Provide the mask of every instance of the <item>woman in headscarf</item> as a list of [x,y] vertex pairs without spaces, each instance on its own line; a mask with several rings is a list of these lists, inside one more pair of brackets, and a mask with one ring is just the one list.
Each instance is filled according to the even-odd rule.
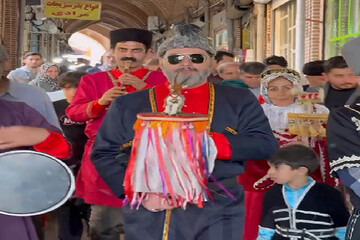
[[43,89],[47,92],[52,92],[57,91],[62,89],[58,86],[58,78],[60,70],[58,66],[56,64],[52,63],[45,63],[39,68],[38,72],[37,77],[28,84],[33,85],[39,87]]
[[[294,70],[290,69],[282,68],[280,69],[273,69],[264,71],[261,76],[261,94],[266,102],[262,106],[266,116],[267,116],[272,129],[279,140],[283,134],[288,132],[288,113],[306,113],[305,105],[299,104],[296,103],[295,92],[302,92],[302,88],[300,74]],[[328,114],[329,110],[325,107],[318,104],[314,104],[314,108],[312,109],[312,113],[323,114]],[[296,136],[293,141],[292,138],[288,138],[284,143],[280,142],[280,146],[290,142],[297,141]]]
[[[336,185],[337,181],[329,175],[329,163],[327,157],[325,138],[317,137],[301,137],[297,135],[289,133],[288,113],[308,113],[308,111],[305,104],[297,104],[296,101],[295,92],[302,92],[300,74],[294,70],[283,68],[281,69],[273,69],[264,71],[261,76],[261,93],[266,101],[262,106],[265,114],[268,118],[273,132],[279,143],[280,147],[292,143],[302,143],[314,149],[320,157],[320,168],[311,176],[316,180],[332,185]],[[311,111],[312,114],[328,114],[329,110],[325,106],[317,104],[313,104]],[[300,127],[298,123],[296,127]]]
[[[292,143],[294,144],[299,143],[307,145],[315,150],[321,158],[321,166],[316,172],[311,175],[315,180],[332,185],[336,184],[334,178],[330,177],[329,168],[329,163],[326,150],[325,138],[309,137],[301,137],[297,135],[289,133],[288,113],[308,113],[305,105],[296,103],[295,92],[302,92],[300,73],[290,69],[282,68],[280,69],[272,69],[264,71],[261,75],[261,84],[260,91],[261,97],[265,102],[262,106],[265,114],[268,118],[272,130],[279,143],[280,147]],[[244,238],[251,240],[256,239],[257,233],[257,227],[260,222],[262,211],[262,206],[264,191],[271,187],[276,183],[266,175],[269,168],[266,160],[262,161],[247,161],[245,173],[239,177],[239,182],[247,189],[245,201],[246,212],[251,212],[251,214],[245,216],[245,228],[248,229]],[[323,114],[329,113],[328,108],[315,103],[312,109],[312,113]]]

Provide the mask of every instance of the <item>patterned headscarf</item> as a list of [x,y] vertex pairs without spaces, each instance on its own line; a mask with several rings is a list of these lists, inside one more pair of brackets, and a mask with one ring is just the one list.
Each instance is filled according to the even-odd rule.
[[297,92],[302,90],[301,79],[300,74],[296,71],[291,69],[283,68],[279,68],[277,69],[271,69],[264,71],[261,75],[260,81],[261,83],[261,87],[260,91],[261,95],[265,98],[266,102],[272,104],[272,103],[268,96],[268,84],[272,81],[280,77],[282,77],[290,81]]
[[54,91],[61,90],[61,89],[58,85],[58,77],[54,78],[52,78],[46,74],[46,72],[49,68],[54,66],[57,67],[59,72],[60,72],[60,70],[58,66],[54,63],[45,63],[39,68],[35,81],[41,83],[45,83],[49,85],[52,91]]

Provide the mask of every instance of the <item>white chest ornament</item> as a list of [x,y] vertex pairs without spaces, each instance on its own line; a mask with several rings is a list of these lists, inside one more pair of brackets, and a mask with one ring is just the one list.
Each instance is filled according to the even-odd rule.
[[134,126],[135,134],[131,155],[126,172],[124,184],[126,199],[132,208],[138,208],[149,196],[155,194],[172,207],[186,208],[187,204],[192,204],[203,208],[203,204],[211,199],[211,194],[207,187],[207,181],[211,174],[214,168],[217,151],[213,141],[209,134],[209,116],[195,113],[184,113],[181,111],[185,101],[184,97],[181,93],[182,85],[175,83],[169,87],[170,93],[165,99],[164,112],[141,113],[137,114],[137,120]]
[[168,115],[175,115],[181,112],[182,108],[184,104],[185,99],[183,95],[181,95],[181,91],[182,87],[181,84],[178,84],[176,83],[170,87],[170,92],[169,96],[166,97],[165,102],[165,108],[164,113]]

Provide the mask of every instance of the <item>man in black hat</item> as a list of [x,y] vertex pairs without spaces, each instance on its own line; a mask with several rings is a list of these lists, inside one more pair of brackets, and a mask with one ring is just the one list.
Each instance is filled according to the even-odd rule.
[[[208,83],[207,79],[211,71],[211,58],[215,52],[209,44],[207,39],[196,26],[189,24],[176,27],[174,35],[162,43],[158,50],[160,58],[160,65],[169,82],[147,90],[141,91],[116,99],[111,106],[97,135],[92,153],[91,159],[99,173],[118,197],[124,196],[124,188],[123,183],[131,149],[134,132],[133,127],[137,113],[155,111],[164,112],[165,97],[170,96],[169,83],[177,87],[179,83],[184,88],[179,90],[184,98],[182,111],[186,113],[200,113],[208,115],[211,127],[212,137],[217,149],[217,153],[213,175],[229,192],[210,179],[207,186],[213,197],[213,201],[205,202],[203,208],[199,208],[195,205],[189,203],[185,209],[171,207],[162,194],[151,193],[144,199],[138,209],[131,209],[129,205],[124,206],[125,240],[190,240],[235,240],[242,239],[244,218],[244,192],[241,186],[236,182],[236,176],[243,172],[244,161],[248,159],[264,159],[269,158],[277,147],[277,142],[273,135],[268,122],[255,96],[249,90],[216,84]],[[181,153],[181,145],[177,150]]]
[[326,83],[326,80],[324,76],[324,61],[322,60],[317,60],[315,61],[311,61],[305,64],[304,65],[302,71],[305,76],[307,81],[308,81],[308,84],[304,85],[303,88],[304,91],[311,92],[316,91]]
[[85,202],[92,205],[92,211],[90,219],[90,239],[95,239],[118,240],[122,227],[121,212],[122,200],[116,197],[98,174],[96,170],[90,161],[90,152],[99,126],[100,126],[108,108],[114,99],[120,96],[162,83],[166,81],[166,77],[159,71],[150,72],[142,66],[143,62],[152,43],[152,33],[146,30],[131,28],[125,28],[110,32],[111,47],[113,50],[113,55],[117,64],[115,68],[110,70],[86,75],[82,77],[73,100],[66,110],[66,114],[71,120],[79,122],[87,122],[87,124],[85,132],[89,139],[85,147],[81,167],[76,180],[76,193],[78,197],[83,198]]

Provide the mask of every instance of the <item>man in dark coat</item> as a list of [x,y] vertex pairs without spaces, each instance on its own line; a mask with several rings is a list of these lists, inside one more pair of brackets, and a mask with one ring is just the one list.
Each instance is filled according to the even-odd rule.
[[353,212],[348,224],[347,230],[346,239],[351,240],[360,239],[360,166],[360,96],[354,102],[354,103],[349,106],[338,108],[330,112],[327,130],[327,140],[330,163],[331,173],[339,178],[343,184],[349,188],[351,202],[354,208]]
[[335,56],[325,61],[324,66],[324,75],[327,81],[324,86],[324,104],[330,111],[335,108],[341,107],[354,101],[356,95],[360,92],[360,88],[358,85],[356,76],[354,72],[354,69],[350,68],[348,64],[345,60],[343,56]]
[[[330,161],[331,173],[339,178],[344,185],[348,187],[350,194],[350,199],[354,208],[347,227],[346,240],[355,240],[360,239],[360,95],[358,90],[351,96],[355,99],[348,105],[334,109],[330,113],[327,130],[327,141],[329,157]],[[352,71],[358,76],[360,75],[360,53],[359,49],[360,43],[360,37],[357,37],[344,45],[342,52]]]
[[[156,240],[160,239],[177,240],[234,240],[242,239],[242,235],[244,215],[244,192],[241,186],[236,183],[236,176],[243,172],[244,161],[248,159],[265,159],[271,157],[278,145],[271,131],[268,121],[254,95],[249,90],[208,83],[207,78],[211,71],[211,57],[214,53],[205,36],[201,35],[199,28],[193,25],[182,25],[175,29],[174,35],[159,46],[160,66],[172,85],[175,81],[182,84],[183,88],[181,92],[185,99],[183,112],[205,114],[209,116],[212,136],[217,149],[217,158],[213,175],[235,198],[231,198],[210,179],[207,187],[212,191],[213,200],[205,203],[203,208],[199,208],[194,205],[189,204],[186,209],[174,208],[170,211],[166,204],[155,207],[149,203],[154,196],[149,196],[138,209],[132,209],[128,206],[124,207],[125,240]],[[131,144],[134,137],[133,126],[135,122],[137,113],[163,111],[165,99],[169,94],[169,82],[156,87],[117,98],[110,107],[102,125],[97,134],[92,153],[91,159],[100,175],[116,195],[121,198],[124,194],[123,181],[128,162]],[[155,210],[167,209],[167,211],[152,212]]]

